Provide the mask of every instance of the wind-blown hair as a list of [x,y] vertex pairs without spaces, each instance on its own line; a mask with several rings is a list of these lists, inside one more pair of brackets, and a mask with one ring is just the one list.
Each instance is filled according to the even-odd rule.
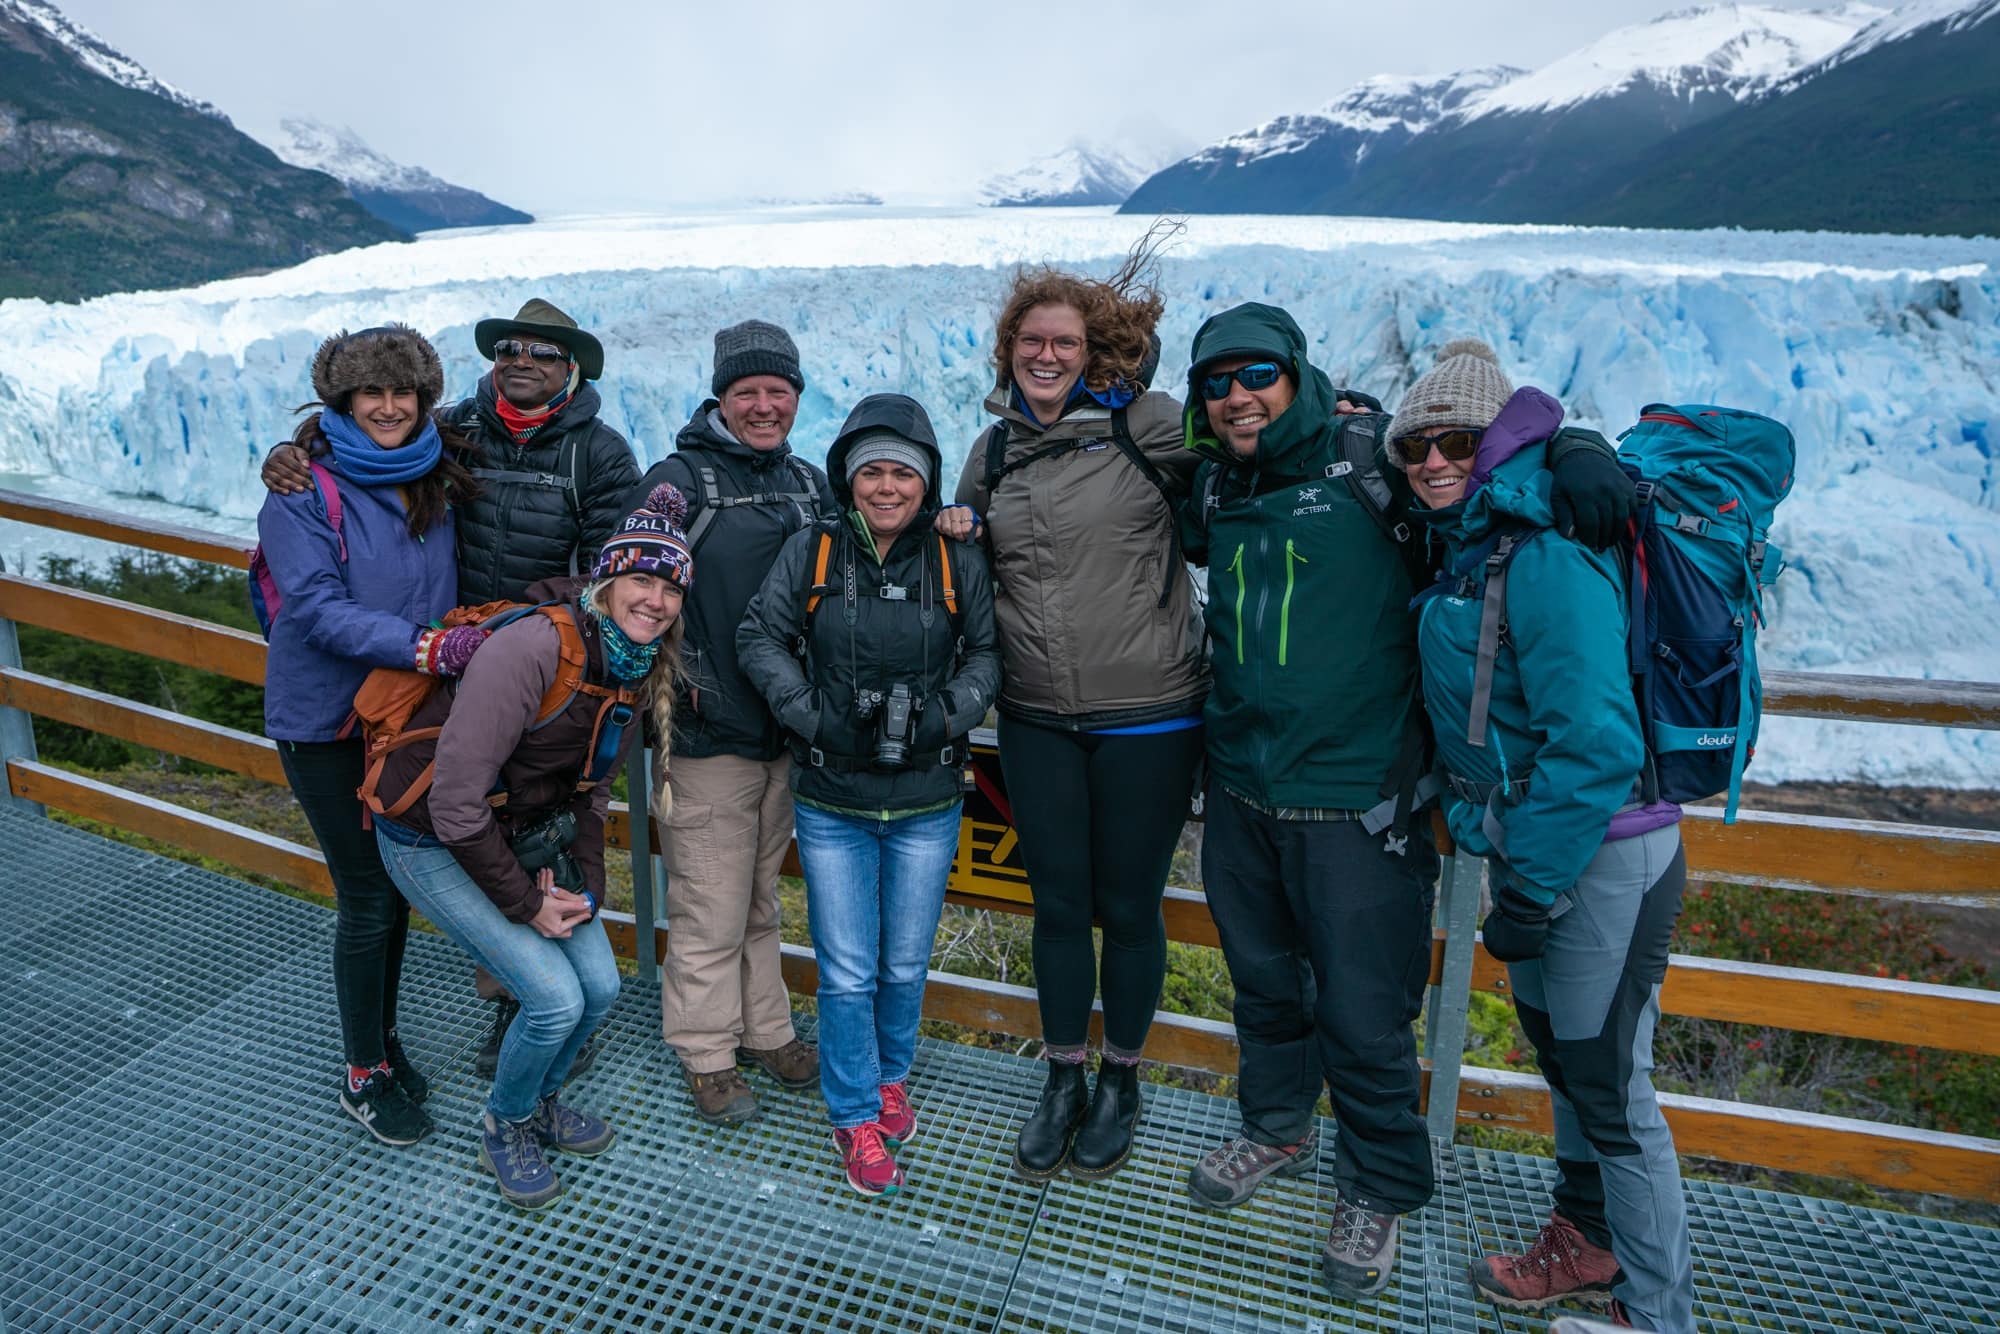
[[1088,278],[1047,265],[1017,268],[997,321],[993,356],[998,388],[1012,386],[1011,364],[1015,338],[1029,310],[1041,305],[1066,305],[1083,317],[1088,345],[1082,382],[1089,389],[1100,393],[1122,382],[1137,393],[1155,329],[1164,312],[1164,302],[1156,285],[1159,252],[1186,224],[1164,219],[1155,222],[1108,279]]

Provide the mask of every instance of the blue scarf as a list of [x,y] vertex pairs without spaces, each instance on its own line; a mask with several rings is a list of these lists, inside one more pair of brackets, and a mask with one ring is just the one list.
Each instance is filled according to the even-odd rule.
[[319,416],[319,426],[330,446],[339,474],[363,486],[403,484],[420,479],[437,467],[442,455],[442,441],[434,422],[426,415],[420,432],[405,445],[387,450],[371,439],[353,417],[324,409]]
[[[1114,411],[1129,405],[1137,396],[1133,389],[1122,382],[1116,382],[1101,393],[1090,389],[1079,379],[1063,409],[1065,413],[1073,406],[1085,401],[1094,401]],[[1013,390],[1013,406],[1038,429],[1046,429],[1046,424],[1040,421],[1016,385]]]
[[601,632],[607,669],[615,679],[628,685],[643,680],[652,668],[660,647],[659,639],[644,645],[636,644],[619,628],[611,617],[600,615],[579,599],[580,613],[596,618]]

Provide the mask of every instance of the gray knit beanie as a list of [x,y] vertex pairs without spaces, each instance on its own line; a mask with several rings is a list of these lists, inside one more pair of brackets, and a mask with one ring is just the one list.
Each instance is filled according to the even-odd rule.
[[1495,351],[1485,342],[1471,338],[1449,341],[1441,350],[1434,366],[1411,385],[1393,418],[1387,438],[1391,444],[1401,437],[1442,428],[1459,427],[1482,431],[1496,419],[1514,392],[1514,386],[1500,367]]
[[804,385],[799,354],[794,341],[785,330],[772,323],[753,319],[719,330],[714,337],[714,368],[711,384],[712,392],[719,397],[737,380],[757,374],[776,375],[788,381],[796,391],[803,391]]
[[932,481],[932,465],[929,453],[921,446],[889,431],[877,431],[860,436],[849,444],[845,459],[845,479],[850,485],[861,468],[872,462],[887,461],[909,467],[923,478],[927,491]]

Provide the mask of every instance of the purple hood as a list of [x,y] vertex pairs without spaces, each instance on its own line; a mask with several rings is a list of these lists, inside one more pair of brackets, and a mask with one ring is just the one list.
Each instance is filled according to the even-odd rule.
[[1516,390],[1493,422],[1485,429],[1474,457],[1474,464],[1465,495],[1469,499],[1491,478],[1495,470],[1529,444],[1548,439],[1559,429],[1564,418],[1563,408],[1554,398],[1537,388],[1525,386]]

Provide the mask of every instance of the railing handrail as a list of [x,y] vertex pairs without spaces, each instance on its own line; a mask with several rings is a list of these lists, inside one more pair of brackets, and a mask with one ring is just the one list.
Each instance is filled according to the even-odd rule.
[[[1733,827],[1696,808],[1685,828],[1691,876],[1878,893],[2000,894],[2000,833],[1747,811]],[[1938,986],[1674,955],[1661,1003],[1671,1013],[1991,1055],[2000,1054],[2000,991]],[[257,684],[264,681],[264,642],[252,634],[27,577],[0,573],[0,630],[20,621]],[[87,815],[117,815],[127,826],[329,897],[324,860],[312,849],[33,762],[7,758],[5,794]],[[86,689],[0,662],[0,721],[17,712],[63,721],[280,784],[274,744],[263,738]],[[2000,685],[1767,673],[1767,707],[1808,716],[1973,727],[2000,727]],[[1857,1160],[1849,1174],[1875,1184],[2000,1199],[2000,1142],[1821,1116],[1811,1128]],[[192,529],[136,522],[101,511],[0,491],[0,516],[37,521],[170,554],[242,566],[242,546]],[[1670,1099],[1669,1118],[1693,1132],[1683,1151],[1808,1171],[1793,1144],[1737,1145],[1732,1134],[1789,1116],[1792,1131],[1806,1125],[1797,1115],[1751,1105]],[[1454,1069],[1440,1074],[1455,1090],[1458,1119],[1546,1129],[1546,1086],[1532,1076]],[[940,1017],[1033,1030],[1016,989],[939,974]],[[1158,1044],[1170,1060],[1222,1069],[1235,1040],[1231,1026],[1163,1012]],[[1200,893],[1170,889],[1166,913],[1173,938],[1214,944],[1214,927]],[[1459,987],[1505,991],[1505,968],[1477,948],[1459,955]],[[658,832],[617,802],[606,839],[615,846],[655,846]],[[1018,899],[956,889],[954,901],[1009,911],[1033,911]],[[611,915],[613,932],[636,952],[641,937],[630,915]],[[787,979],[810,978],[811,954],[787,947]],[[1433,957],[1432,982],[1450,970],[1442,931]]]

